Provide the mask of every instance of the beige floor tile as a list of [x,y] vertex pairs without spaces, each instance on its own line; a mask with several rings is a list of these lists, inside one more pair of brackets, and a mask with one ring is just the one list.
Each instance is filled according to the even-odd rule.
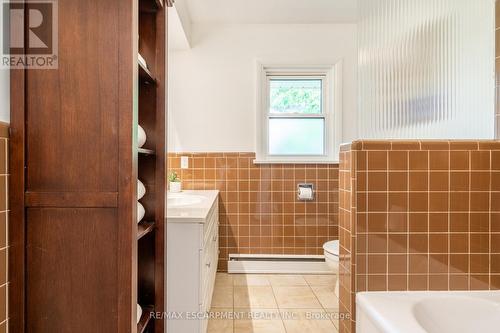
[[283,309],[281,313],[296,314],[292,317],[283,317],[283,320],[285,327],[287,333],[336,333],[338,332],[331,320],[329,315],[323,310],[315,309],[303,310],[296,312],[298,310],[290,309]]
[[234,333],[233,312],[233,308],[212,308],[210,311],[210,317],[209,317],[207,333]]
[[326,309],[326,312],[330,314],[331,318],[331,320],[337,329],[338,331],[339,327],[339,309],[337,308],[335,309]]
[[276,309],[277,307],[272,288],[269,286],[234,286],[234,307],[243,308],[259,308]]
[[234,333],[286,333],[283,322],[280,318],[276,320],[234,320]]
[[267,275],[247,274],[236,274],[238,275],[233,275],[234,286],[269,286],[270,284],[269,280]]
[[273,289],[279,308],[307,309],[312,308],[322,308],[322,307],[312,290],[309,286],[301,287],[290,286],[288,287],[273,287]]
[[311,286],[311,288],[323,307],[323,308],[328,309],[338,309],[339,305],[339,301],[336,295],[335,294],[335,287],[333,286]]
[[233,320],[225,319],[210,319],[208,323],[208,328],[207,332],[210,333],[232,333],[234,332],[233,325]]
[[217,273],[215,282],[216,286],[226,286],[228,287],[233,286],[233,275],[232,275],[225,273]]
[[311,286],[335,286],[336,280],[337,280],[337,276],[333,274],[329,275],[305,275],[303,276],[307,283]]
[[270,320],[281,319],[281,315],[279,309],[275,308],[234,308],[235,320]]
[[235,309],[235,313],[240,315],[234,320],[234,333],[286,333],[283,322],[282,322],[279,310],[275,309]]
[[219,308],[232,308],[233,306],[233,295],[234,295],[232,286],[226,286],[216,285],[213,293],[211,306],[214,308],[214,307]]
[[307,284],[306,280],[300,275],[271,275],[268,277],[272,286],[306,286]]
[[235,310],[232,308],[212,307],[210,310],[210,314],[211,318],[218,319],[234,319]]

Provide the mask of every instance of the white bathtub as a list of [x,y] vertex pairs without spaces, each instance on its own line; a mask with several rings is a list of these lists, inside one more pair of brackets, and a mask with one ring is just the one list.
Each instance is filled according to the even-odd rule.
[[496,333],[500,332],[500,291],[474,291],[472,292],[372,292],[358,293],[356,297],[356,333],[362,333]]

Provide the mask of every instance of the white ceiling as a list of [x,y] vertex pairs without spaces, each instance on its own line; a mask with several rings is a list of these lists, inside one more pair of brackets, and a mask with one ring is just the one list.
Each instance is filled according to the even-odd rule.
[[260,24],[329,23],[336,23],[353,22],[357,21],[357,12],[358,0],[177,0],[187,2],[187,6],[193,23],[227,23]]

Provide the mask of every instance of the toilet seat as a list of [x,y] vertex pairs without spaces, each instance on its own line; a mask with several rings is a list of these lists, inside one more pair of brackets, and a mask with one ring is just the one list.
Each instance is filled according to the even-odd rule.
[[327,242],[323,245],[324,252],[337,257],[339,256],[339,240],[335,240]]

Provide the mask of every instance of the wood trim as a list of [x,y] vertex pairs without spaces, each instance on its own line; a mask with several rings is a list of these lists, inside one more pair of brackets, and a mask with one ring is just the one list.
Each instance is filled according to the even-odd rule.
[[26,76],[25,69],[10,69],[10,99],[11,129],[9,147],[9,168],[10,172],[9,189],[9,203],[10,207],[9,220],[16,223],[9,223],[8,234],[9,243],[8,268],[9,274],[8,279],[9,283],[8,302],[9,331],[23,333],[25,329],[25,238],[25,210],[24,206],[25,170],[25,82]]
[[90,208],[94,207],[107,208],[114,208],[118,207],[118,192],[25,192],[25,203],[26,207],[69,207]]
[[120,58],[118,100],[120,113],[118,134],[119,138],[119,166],[118,177],[119,181],[118,214],[118,220],[120,224],[118,228],[118,276],[117,287],[120,288],[118,299],[118,332],[137,332],[137,219],[137,144],[137,135],[135,129],[138,124],[137,118],[138,110],[138,56],[138,24],[138,1],[128,0],[126,5],[119,6],[119,48]]
[[[156,62],[155,67],[157,82],[156,119],[156,147],[155,190],[156,197],[155,208],[155,223],[156,227],[155,240],[155,311],[162,313],[166,311],[165,304],[165,288],[166,248],[165,244],[166,240],[165,214],[166,210],[166,191],[167,187],[166,180],[166,153],[167,149],[166,140],[166,84],[166,44],[167,34],[163,33],[166,31],[168,17],[165,9],[158,13],[156,19]],[[165,320],[159,319],[155,321],[155,333],[163,333],[165,330]]]

